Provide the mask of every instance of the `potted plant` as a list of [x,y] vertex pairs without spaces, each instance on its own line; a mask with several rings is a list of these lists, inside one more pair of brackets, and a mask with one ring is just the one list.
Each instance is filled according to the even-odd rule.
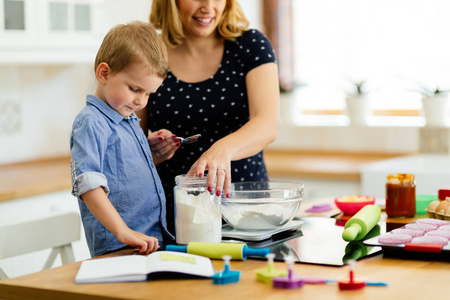
[[433,127],[446,127],[449,114],[449,90],[443,90],[438,87],[434,89],[430,89],[422,86],[418,91],[422,96],[422,114],[424,117],[426,122],[426,126]]
[[353,87],[351,91],[347,93],[346,99],[346,109],[348,117],[349,117],[350,125],[361,125],[363,126],[368,124],[368,119],[371,114],[371,110],[369,104],[369,100],[367,96],[366,85],[364,81],[353,82]]

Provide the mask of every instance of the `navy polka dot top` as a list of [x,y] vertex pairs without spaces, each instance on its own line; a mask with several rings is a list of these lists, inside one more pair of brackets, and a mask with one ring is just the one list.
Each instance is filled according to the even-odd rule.
[[[203,136],[194,143],[181,145],[173,157],[157,166],[158,172],[165,190],[167,202],[167,219],[169,231],[174,232],[173,197],[174,178],[178,175],[187,173],[194,162],[216,141],[242,127],[249,119],[248,101],[245,80],[246,74],[254,68],[266,63],[276,62],[275,55],[271,44],[267,37],[257,30],[250,30],[245,32],[234,42],[225,40],[223,57],[217,72],[207,80],[195,83],[186,83],[176,78],[169,69],[168,75],[156,93],[151,95],[147,107],[149,129],[154,131],[164,128],[168,129],[178,136],[185,137],[199,133]],[[231,170],[232,182],[241,181],[263,181],[268,179],[262,151],[257,155],[237,161],[231,162]]]

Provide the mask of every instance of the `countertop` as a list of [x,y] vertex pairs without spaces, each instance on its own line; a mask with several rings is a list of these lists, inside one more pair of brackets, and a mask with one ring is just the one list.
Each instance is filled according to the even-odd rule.
[[65,156],[48,159],[45,159],[33,161],[2,165],[0,165],[0,202],[21,198],[71,189],[70,162],[70,156]]
[[361,175],[360,171],[363,165],[382,161],[403,156],[407,154],[360,153],[340,152],[310,152],[291,150],[266,149],[264,153],[264,157],[269,176],[287,176],[313,178],[348,180],[360,181]]
[[450,186],[450,155],[442,154],[420,154],[412,156],[407,156],[389,159],[364,165],[361,169],[361,181],[362,193],[366,195],[372,195],[378,197],[384,197],[384,190],[378,187],[384,186],[386,182],[386,175],[392,173],[409,173],[415,175],[416,189],[416,194],[432,194],[437,195],[439,188]]
[[[359,181],[361,176],[360,171],[361,167],[365,164],[372,163],[404,155],[405,154],[386,154],[330,153],[295,151],[296,150],[279,150],[267,149],[264,157],[268,170],[269,176],[290,176],[310,178],[317,178],[347,180],[352,180]],[[70,156],[62,156],[53,158],[10,164],[0,165],[0,201],[5,201],[48,193],[71,189],[70,162]]]

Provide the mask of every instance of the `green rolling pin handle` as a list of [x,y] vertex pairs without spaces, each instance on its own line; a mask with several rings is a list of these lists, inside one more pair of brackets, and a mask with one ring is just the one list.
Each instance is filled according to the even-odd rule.
[[346,241],[354,241],[355,239],[361,231],[361,227],[359,224],[355,223],[353,224],[347,228],[346,228],[342,234],[343,239]]
[[358,212],[351,218],[345,223],[344,230],[342,234],[343,239],[347,241],[360,240],[364,238],[368,234],[371,229],[375,227],[380,219],[381,214],[381,210],[379,206],[373,205],[366,205]]

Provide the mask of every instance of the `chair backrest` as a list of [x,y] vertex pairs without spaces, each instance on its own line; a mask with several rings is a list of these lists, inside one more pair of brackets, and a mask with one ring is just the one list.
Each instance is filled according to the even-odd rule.
[[70,244],[74,241],[80,240],[80,230],[81,222],[79,214],[75,212],[68,212],[64,213],[52,215],[47,217],[23,222],[0,225],[0,259],[16,256],[49,248],[53,248]]

